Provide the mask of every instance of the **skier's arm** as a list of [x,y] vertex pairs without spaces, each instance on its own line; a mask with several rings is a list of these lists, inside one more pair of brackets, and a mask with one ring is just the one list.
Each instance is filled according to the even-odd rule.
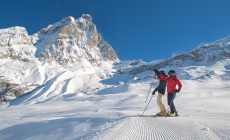
[[177,78],[178,91],[179,93],[182,87],[182,85],[179,79]]
[[156,87],[154,91],[156,92],[157,91],[161,88],[161,81],[160,81],[157,87]]
[[159,74],[159,78],[162,80],[167,81],[170,79],[166,77],[165,77],[161,74]]
[[158,86],[159,87],[156,87],[152,93],[152,95],[155,95],[156,91],[158,91],[160,87],[160,82]]
[[168,81],[168,78],[164,77],[157,69],[154,69],[155,74],[162,80],[167,81]]
[[159,87],[159,86],[155,88],[154,91],[154,92],[158,91]]
[[157,89],[156,87],[152,93],[152,95],[155,95],[156,91],[158,91],[158,86]]

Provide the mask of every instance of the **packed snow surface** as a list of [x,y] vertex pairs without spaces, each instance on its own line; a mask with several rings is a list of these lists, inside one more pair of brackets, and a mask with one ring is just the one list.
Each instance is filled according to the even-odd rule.
[[[75,66],[56,67],[52,69],[46,65],[40,67],[32,68],[24,72],[27,76],[27,80],[33,80],[33,78],[29,78],[31,73],[37,73],[35,76],[40,83],[45,83],[29,94],[16,99],[9,104],[2,104],[0,110],[0,140],[38,140],[42,139],[53,140],[78,140],[83,139],[106,140],[110,139],[121,140],[160,140],[166,140],[170,139],[175,140],[185,139],[192,140],[197,139],[226,140],[230,140],[230,106],[229,102],[230,100],[229,63],[225,62],[209,66],[201,66],[185,67],[178,70],[182,75],[178,73],[183,85],[182,91],[178,93],[175,100],[175,104],[181,117],[150,117],[159,111],[156,101],[156,94],[152,99],[143,117],[137,115],[142,113],[147,104],[145,100],[152,83],[151,91],[158,85],[158,79],[151,78],[141,79],[127,75],[122,75],[115,73],[112,65],[104,64],[104,70],[102,71],[94,67],[86,67],[83,69],[79,69]],[[194,76],[183,76],[186,72]],[[166,101],[166,95],[163,100],[167,108]],[[148,102],[152,95],[150,93],[148,97]],[[215,73],[210,71],[214,69],[216,69]],[[106,77],[103,81],[100,77]],[[142,77],[147,74],[143,72]],[[194,73],[196,69],[199,73]],[[83,89],[81,92],[77,89]]]

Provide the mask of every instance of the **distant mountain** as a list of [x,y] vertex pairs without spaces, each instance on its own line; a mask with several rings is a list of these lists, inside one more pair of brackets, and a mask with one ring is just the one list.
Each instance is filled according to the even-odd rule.
[[73,17],[68,17],[43,29],[37,33],[31,36],[29,36],[25,28],[17,26],[5,29],[0,29],[0,48],[1,46],[0,55],[0,59],[7,59],[20,60],[24,62],[34,60],[35,57],[39,59],[40,61],[49,63],[54,61],[60,64],[76,63],[83,59],[87,60],[94,64],[99,64],[103,61],[110,61],[119,60],[118,56],[111,46],[104,40],[98,32],[95,25],[93,24],[91,16],[87,14],[83,14],[81,17],[75,20]]
[[193,50],[189,52],[178,55],[166,60],[158,62],[159,63],[149,64],[145,65],[145,64],[142,65],[137,67],[125,69],[120,70],[121,73],[128,73],[133,75],[147,71],[153,71],[153,69],[161,69],[167,67],[179,67],[197,65],[204,65],[214,63],[228,59],[230,59],[230,37],[228,37],[223,39],[213,42],[215,43],[209,43],[202,44]]
[[82,59],[86,59],[92,63],[99,64],[103,61],[111,60],[109,61],[119,60],[115,52],[111,46],[104,40],[98,32],[95,25],[92,22],[91,16],[87,14],[83,14],[81,17],[75,20],[73,17],[68,17],[43,29],[37,33],[33,35],[34,44],[37,48],[36,56],[42,61],[48,62],[55,61],[61,64],[76,63]]

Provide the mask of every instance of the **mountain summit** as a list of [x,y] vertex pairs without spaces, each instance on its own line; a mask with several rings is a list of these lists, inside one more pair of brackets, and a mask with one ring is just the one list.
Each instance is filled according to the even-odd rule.
[[60,21],[48,26],[48,27],[43,29],[37,33],[33,34],[33,40],[34,44],[37,48],[36,57],[41,59],[41,61],[50,62],[54,61],[60,64],[75,63],[80,60],[85,59],[93,63],[100,64],[101,61],[109,61],[118,60],[117,55],[113,49],[101,36],[98,32],[95,25],[93,24],[91,16],[87,14],[83,14],[81,17],[75,20],[73,17],[67,17]]
[[[91,91],[96,90],[102,85],[99,81],[111,75],[112,65],[114,61],[119,61],[119,58],[113,49],[102,37],[98,32],[95,25],[92,21],[92,17],[87,14],[83,14],[80,18],[76,19],[70,16],[60,21],[50,25],[49,26],[30,36],[24,27],[17,26],[5,29],[0,29],[0,88],[0,104],[2,99],[10,100],[28,93],[34,93],[30,95],[33,96],[35,94],[44,95],[44,99],[46,99],[48,95],[52,97],[61,94],[79,91]],[[55,87],[64,88],[59,91],[50,92]],[[69,67],[65,67],[64,64],[74,64]],[[39,90],[44,88],[48,90]],[[66,84],[65,88],[61,87]],[[56,81],[60,78],[60,82]]]

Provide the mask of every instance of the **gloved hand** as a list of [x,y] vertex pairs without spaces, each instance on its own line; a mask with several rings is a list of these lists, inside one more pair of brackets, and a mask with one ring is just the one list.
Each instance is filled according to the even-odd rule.
[[175,93],[179,93],[179,90],[177,89],[176,88]]
[[152,95],[155,95],[156,91],[155,89],[152,93]]
[[158,75],[161,73],[156,69],[154,69],[155,74]]

